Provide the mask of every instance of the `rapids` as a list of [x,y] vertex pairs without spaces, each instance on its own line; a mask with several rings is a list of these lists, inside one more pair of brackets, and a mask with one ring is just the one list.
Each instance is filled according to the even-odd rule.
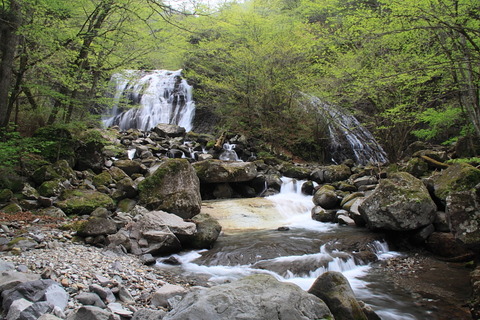
[[[307,291],[318,276],[327,271],[340,271],[347,277],[358,299],[365,301],[384,319],[439,319],[432,314],[436,307],[426,307],[418,302],[422,299],[397,286],[382,274],[378,265],[389,258],[402,256],[397,252],[392,252],[380,235],[372,233],[362,228],[348,227],[314,221],[310,217],[310,211],[313,206],[311,197],[299,193],[301,182],[283,178],[284,182],[281,194],[264,198],[218,200],[204,201],[202,211],[218,219],[223,228],[222,234],[212,249],[185,252],[173,255],[182,264],[178,266],[165,265],[160,258],[157,263],[157,267],[179,273],[203,285],[213,285],[235,280],[254,273],[268,273],[280,280],[294,283]],[[373,263],[364,252],[374,252],[379,261]],[[284,231],[279,231],[278,227],[283,227]]]

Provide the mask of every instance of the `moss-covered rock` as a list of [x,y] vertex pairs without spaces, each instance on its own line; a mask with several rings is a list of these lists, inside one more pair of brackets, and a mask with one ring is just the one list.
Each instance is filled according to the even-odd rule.
[[14,214],[23,211],[20,205],[19,205],[15,203],[10,203],[1,209],[0,211],[9,214]]
[[458,192],[450,192],[446,200],[446,214],[450,229],[455,238],[467,246],[476,250],[480,249],[480,198],[476,191],[460,191]]
[[214,183],[237,182],[243,182],[253,180],[257,174],[257,169],[255,164],[250,162],[229,162],[212,159],[210,160],[200,161],[193,164],[199,179],[203,183]]
[[310,179],[318,183],[330,183],[339,181],[346,180],[352,175],[351,168],[344,164],[339,165],[334,165],[321,167],[313,171],[310,177]]
[[77,231],[78,235],[85,237],[92,236],[92,237],[96,236],[101,235],[113,234],[117,232],[117,230],[115,222],[107,218],[101,217],[92,217],[85,222],[81,226]]
[[282,170],[281,170],[284,176],[292,178],[299,179],[303,180],[308,178],[309,177],[311,173],[311,169],[299,166],[296,166],[292,164],[288,164],[288,165],[283,166]]
[[38,191],[41,196],[47,197],[51,197],[60,195],[63,190],[65,190],[65,186],[63,184],[61,179],[53,179],[55,180],[46,181],[41,184],[39,188],[38,186]]
[[5,203],[11,200],[12,199],[14,194],[13,193],[10,189],[3,189],[1,190],[0,191],[0,203]]
[[158,168],[155,172],[140,183],[138,187],[139,191],[139,203],[151,210],[162,210],[167,212],[176,214],[183,218],[191,218],[200,212],[201,205],[200,184],[196,172],[186,159],[168,159],[160,164]]
[[405,172],[399,172],[390,175],[388,179],[382,179],[373,193],[365,199],[358,209],[366,222],[368,228],[373,229],[380,229],[402,231],[413,230],[430,224],[435,220],[436,205],[435,205],[422,181]]
[[142,174],[146,172],[147,170],[145,166],[141,163],[133,160],[116,160],[114,164],[116,167],[122,169],[127,175],[132,176],[133,174],[142,173]]
[[119,168],[114,166],[109,169],[109,173],[113,179],[115,181],[119,181],[125,178],[127,178],[129,177],[123,170]]
[[427,173],[429,168],[428,165],[423,159],[415,157],[415,158],[410,159],[407,163],[405,167],[405,171],[409,173],[418,178],[422,177],[423,176]]
[[466,191],[471,190],[480,182],[480,170],[466,163],[459,163],[453,165],[437,174],[432,177],[435,196],[445,203],[446,199],[450,192]]
[[81,189],[77,189],[75,190],[65,190],[61,195],[61,201],[57,204],[68,216],[73,214],[80,215],[89,214],[97,208],[100,207],[104,207],[110,210],[114,208],[114,202],[108,195],[101,193],[97,191]]
[[57,179],[62,179],[66,180],[71,179],[75,179],[76,175],[73,169],[71,168],[66,160],[60,160],[51,165],[48,165],[41,167],[34,172],[32,178],[38,185],[46,181]]
[[113,179],[109,172],[105,171],[101,172],[103,173],[98,174],[93,178],[93,182],[94,186],[98,187],[101,186],[107,186],[114,181],[113,180]]
[[333,186],[329,185],[325,185],[318,189],[315,193],[313,199],[314,204],[318,206],[320,206],[325,209],[331,209],[336,207],[338,203],[338,199]]

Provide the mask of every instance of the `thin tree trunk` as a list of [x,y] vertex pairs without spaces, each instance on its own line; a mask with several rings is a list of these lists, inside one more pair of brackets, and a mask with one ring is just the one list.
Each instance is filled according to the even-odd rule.
[[0,126],[4,127],[8,125],[13,106],[9,101],[10,90],[13,78],[13,67],[16,51],[19,41],[19,36],[17,35],[17,31],[21,23],[21,8],[17,0],[9,0],[10,6],[8,11],[3,13],[4,18],[0,20],[1,43],[1,47],[0,51],[1,55],[0,68]]

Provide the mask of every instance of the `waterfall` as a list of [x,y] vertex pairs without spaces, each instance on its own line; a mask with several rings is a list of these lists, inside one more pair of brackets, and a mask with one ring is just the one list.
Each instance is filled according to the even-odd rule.
[[181,76],[181,70],[174,71],[162,70],[145,71],[137,70],[128,70],[121,73],[114,74],[111,79],[111,85],[115,90],[113,97],[113,105],[110,115],[104,118],[103,122],[106,127],[117,125],[123,130],[134,128],[146,131],[161,123],[174,124],[183,127],[189,132],[192,128],[192,122],[195,110],[195,105],[192,99],[192,87]]
[[223,145],[223,150],[219,157],[220,160],[229,161],[242,161],[238,156],[235,150],[236,145],[235,144],[225,143]]
[[352,159],[358,164],[364,165],[370,162],[375,163],[384,163],[388,162],[386,153],[370,132],[351,114],[337,106],[333,106],[323,102],[317,97],[305,95],[308,99],[309,109],[313,109],[321,117],[326,120],[327,128],[330,140],[329,149],[332,162],[336,163],[340,163],[348,159]]

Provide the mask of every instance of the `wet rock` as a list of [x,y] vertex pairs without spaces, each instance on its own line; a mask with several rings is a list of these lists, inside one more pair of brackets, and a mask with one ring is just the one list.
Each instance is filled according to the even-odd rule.
[[422,182],[406,172],[400,172],[391,175],[389,179],[382,179],[373,193],[365,199],[359,207],[359,211],[366,222],[367,227],[371,229],[380,229],[401,231],[414,230],[432,223],[435,218],[436,206]]
[[367,318],[363,312],[361,307],[355,296],[351,287],[347,279],[339,272],[329,271],[318,277],[308,292],[316,296],[325,302],[335,318],[335,319],[350,320],[361,320],[359,319],[367,320]]
[[186,159],[168,159],[160,164],[158,168],[154,173],[139,184],[139,203],[151,210],[163,210],[177,215],[183,218],[191,218],[200,212],[201,205],[200,184],[195,171]]
[[435,254],[453,261],[467,261],[473,257],[473,252],[467,249],[462,243],[455,239],[453,235],[450,233],[433,232],[427,239],[425,244],[427,249],[431,252]]
[[316,221],[323,222],[333,222],[335,217],[335,211],[331,210],[327,210],[323,208],[320,206],[314,206],[316,207],[312,208],[311,215],[312,219]]
[[146,265],[154,265],[156,262],[156,258],[154,257],[150,254],[144,254],[140,256],[140,262]]
[[434,225],[436,231],[441,232],[450,232],[450,228],[446,213],[442,211],[437,211],[433,225]]
[[354,185],[358,188],[365,185],[374,185],[378,183],[378,179],[376,177],[372,176],[364,176],[359,178],[358,178],[353,181]]
[[315,192],[313,199],[314,204],[318,206],[320,206],[325,209],[332,209],[336,207],[339,201],[335,192],[335,188],[329,185],[325,185]]
[[192,220],[196,225],[196,232],[190,240],[189,240],[187,245],[193,248],[200,249],[207,249],[211,248],[219,236],[222,228],[218,221],[209,215],[205,213],[200,213],[192,218]]
[[285,164],[281,170],[284,176],[296,179],[303,180],[307,179],[309,177],[311,173],[311,169],[306,168],[304,167],[287,164],[286,166]]
[[319,319],[332,317],[328,307],[318,298],[305,292],[297,286],[279,281],[269,275],[260,274],[247,277],[229,284],[220,285],[210,288],[197,290],[189,293],[175,306],[173,310],[165,315],[164,320],[189,319],[193,315],[199,319],[208,319],[213,320],[242,318],[247,319],[287,319],[291,320],[302,319]]

